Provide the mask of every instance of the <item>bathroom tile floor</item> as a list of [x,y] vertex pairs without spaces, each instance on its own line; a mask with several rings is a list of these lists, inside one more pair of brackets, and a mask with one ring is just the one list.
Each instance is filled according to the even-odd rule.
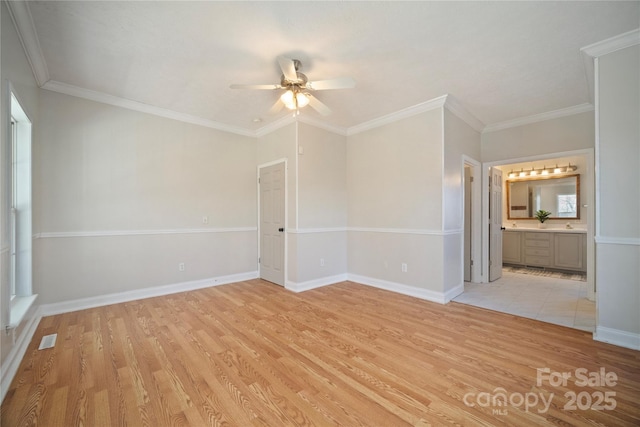
[[493,282],[480,284],[465,282],[465,292],[452,300],[457,302],[507,313],[582,330],[589,331],[595,331],[595,302],[587,300],[587,282],[581,281],[521,274],[503,271],[503,277]]

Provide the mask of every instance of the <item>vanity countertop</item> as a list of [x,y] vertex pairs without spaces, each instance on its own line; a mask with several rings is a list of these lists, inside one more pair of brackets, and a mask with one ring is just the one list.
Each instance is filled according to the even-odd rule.
[[504,231],[521,231],[532,232],[555,233],[580,233],[587,234],[587,229],[571,228],[569,229],[565,227],[551,228],[543,228],[520,226],[515,227],[511,226],[506,226]]

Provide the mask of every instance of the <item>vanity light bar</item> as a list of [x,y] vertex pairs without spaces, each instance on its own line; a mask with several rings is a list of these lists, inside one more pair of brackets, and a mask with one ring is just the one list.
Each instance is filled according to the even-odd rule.
[[509,178],[521,178],[529,176],[536,176],[540,175],[543,176],[555,174],[566,173],[572,172],[577,170],[577,166],[569,163],[568,166],[558,166],[547,168],[546,165],[541,169],[536,169],[532,166],[531,170],[525,170],[522,167],[520,172],[511,170],[511,171],[508,175]]

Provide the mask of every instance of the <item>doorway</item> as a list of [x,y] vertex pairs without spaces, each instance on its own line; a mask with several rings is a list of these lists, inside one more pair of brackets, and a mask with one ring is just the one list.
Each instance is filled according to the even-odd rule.
[[462,256],[463,264],[463,281],[478,283],[482,282],[482,264],[481,259],[482,255],[481,234],[481,163],[467,156],[463,156],[462,168],[463,186],[463,252]]
[[[482,257],[483,269],[482,284],[476,285],[465,283],[465,292],[454,300],[455,301],[492,309],[581,329],[592,330],[595,323],[595,307],[596,289],[594,269],[595,257],[594,245],[595,211],[594,207],[595,191],[593,149],[586,149],[526,158],[521,158],[483,164],[482,170],[483,175],[482,186]],[[578,220],[560,220],[550,221],[549,228],[574,228],[586,233],[586,280],[549,277],[544,270],[532,271],[525,273],[507,269],[501,279],[489,282],[489,256],[490,250],[489,211],[491,207],[491,199],[488,191],[491,179],[490,169],[501,168],[507,180],[511,169],[520,171],[524,168],[534,169],[557,164],[563,165],[570,164],[579,166],[576,172],[580,174],[580,204],[581,214]],[[512,229],[525,232],[527,228],[537,228],[537,219],[507,219],[506,212],[507,206],[505,193],[503,200],[502,226],[506,226],[508,231]]]
[[271,164],[260,166],[258,170],[259,218],[259,276],[263,279],[281,286],[285,286],[285,258],[286,248],[285,232],[286,214],[286,161],[278,161]]

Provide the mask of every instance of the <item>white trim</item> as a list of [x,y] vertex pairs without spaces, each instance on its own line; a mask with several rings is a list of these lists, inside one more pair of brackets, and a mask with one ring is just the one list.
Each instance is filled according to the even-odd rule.
[[10,315],[10,319],[9,324],[5,326],[5,328],[14,329],[19,327],[23,320],[26,315],[35,302],[39,294],[33,294],[26,296],[16,296],[11,302]]
[[389,291],[437,303],[444,304],[448,301],[447,296],[443,293],[407,285],[359,275],[351,274],[347,275],[349,281]]
[[617,237],[607,236],[596,236],[594,241],[598,244],[605,245],[623,245],[640,246],[640,238]]
[[[17,372],[21,362],[36,331],[38,325],[42,317],[37,309],[18,337],[15,343],[1,365],[0,366],[0,402],[2,402]],[[15,333],[14,329],[11,333]]]
[[384,233],[403,234],[426,235],[444,236],[445,235],[460,234],[464,231],[460,229],[452,230],[443,230],[421,229],[410,229],[388,228],[357,227],[347,227],[347,231],[352,232],[367,232]]
[[355,126],[349,127],[346,132],[346,135],[349,136],[364,132],[381,126],[396,122],[402,119],[414,116],[418,114],[433,110],[444,106],[447,99],[448,95],[444,95],[428,101],[382,116]]
[[100,231],[81,231],[59,232],[47,232],[37,233],[33,235],[33,239],[56,238],[96,237],[123,236],[146,235],[188,234],[213,233],[248,232],[254,232],[259,229],[253,225],[249,227],[212,228],[190,229],[177,229],[143,230],[122,230]]
[[601,190],[600,181],[600,110],[599,77],[599,59],[596,57],[593,62],[594,70],[594,102],[596,107],[595,112],[595,121],[594,166],[594,184],[595,214],[595,236],[600,236],[600,220],[601,216],[600,199]]
[[52,80],[50,80],[41,87],[47,90],[93,101],[118,107],[162,117],[222,131],[249,137],[255,137],[256,133],[246,129],[228,125],[199,117],[127,99],[96,91],[91,90]]
[[464,293],[464,284],[462,283],[451,289],[443,294],[444,296],[444,302],[447,303],[454,299],[456,297]]
[[[299,124],[296,120],[295,127],[295,139],[294,143],[295,147],[295,156],[294,154],[295,162],[295,175],[294,179],[295,189],[295,226],[291,228],[297,229],[299,226],[299,159]],[[288,208],[285,206],[285,210]]]
[[581,104],[561,109],[555,110],[533,115],[487,125],[482,132],[483,133],[493,132],[506,129],[540,122],[578,114],[595,110],[594,104],[586,103]]
[[445,121],[445,112],[443,107],[440,111],[440,155],[438,159],[440,163],[439,168],[439,174],[440,184],[439,188],[440,192],[440,212],[441,216],[440,225],[441,229],[444,230],[447,216],[446,208],[447,206],[445,199],[445,194],[447,190],[445,183],[446,164],[445,160],[447,156],[446,150],[445,135],[446,126]]
[[205,288],[254,279],[258,278],[257,271],[247,272],[192,281],[146,288],[73,300],[41,305],[40,310],[42,316],[47,316],[98,307],[148,298],[201,289]]
[[319,228],[291,229],[287,230],[288,233],[295,234],[308,234],[325,233],[340,232],[344,232],[348,231],[348,227],[332,227],[328,228]]
[[[472,283],[482,283],[482,210],[482,197],[481,184],[482,173],[481,162],[463,154],[462,157],[462,175],[464,180],[464,172],[465,166],[469,166],[472,170],[472,175],[473,181],[469,190],[471,194],[471,259],[474,263],[471,267],[471,276],[470,278]],[[464,270],[464,253],[462,253],[462,267]],[[464,211],[464,194],[463,192],[462,199],[463,213]],[[463,238],[462,252],[464,250],[464,236]],[[462,232],[464,235],[464,226]]]
[[640,334],[628,332],[610,328],[600,326],[596,326],[596,330],[593,335],[593,339],[597,341],[608,343],[622,347],[629,348],[635,350],[640,350]]
[[466,109],[462,105],[458,100],[451,95],[447,95],[447,98],[444,107],[448,109],[452,113],[462,120],[471,127],[478,132],[482,133],[485,128],[485,124],[477,118]]
[[311,117],[306,116],[303,114],[299,115],[301,116],[297,116],[297,121],[302,123],[322,129],[343,136],[347,136],[347,129],[340,127],[333,126],[326,123],[320,121]]
[[287,281],[285,287],[286,289],[297,293],[306,291],[338,283],[347,281],[348,279],[347,274],[341,274],[339,275],[331,276],[319,278],[308,281],[297,283],[298,282]]
[[599,57],[640,43],[640,28],[638,28],[628,32],[591,44],[580,49],[580,51],[592,57]]
[[29,1],[6,1],[10,15],[17,31],[20,40],[33,73],[37,84],[42,87],[50,79],[48,70],[37,34],[31,13],[28,6]]
[[255,136],[259,138],[269,134],[279,129],[296,122],[296,118],[289,114],[259,129],[255,132]]

